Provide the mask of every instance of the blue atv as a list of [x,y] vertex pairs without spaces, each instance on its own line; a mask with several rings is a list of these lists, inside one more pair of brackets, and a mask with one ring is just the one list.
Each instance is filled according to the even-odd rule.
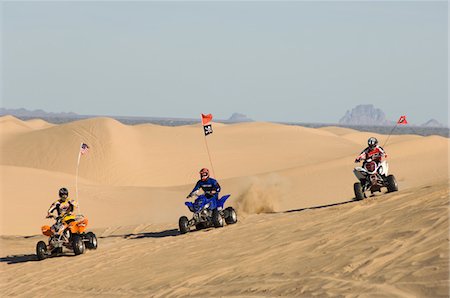
[[233,207],[228,207],[223,210],[223,205],[230,195],[226,195],[219,199],[212,198],[208,198],[204,195],[201,195],[196,198],[194,202],[185,202],[185,204],[193,214],[193,218],[190,220],[185,216],[180,217],[179,222],[179,229],[181,234],[184,234],[190,231],[190,228],[194,226],[198,230],[211,227],[219,228],[224,226],[224,221],[228,224],[233,224],[237,222],[237,215]]

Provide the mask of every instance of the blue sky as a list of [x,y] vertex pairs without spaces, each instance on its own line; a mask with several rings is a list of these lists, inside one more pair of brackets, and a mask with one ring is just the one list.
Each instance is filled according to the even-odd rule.
[[2,106],[9,108],[43,109],[52,112],[71,111],[82,114],[176,117],[198,117],[199,113],[212,113],[218,118],[227,118],[234,112],[241,112],[258,121],[336,122],[350,109],[359,104],[373,104],[384,111],[388,118],[394,119],[405,113],[411,122],[419,124],[433,118],[443,123],[448,123],[448,2],[154,2],[2,2]]

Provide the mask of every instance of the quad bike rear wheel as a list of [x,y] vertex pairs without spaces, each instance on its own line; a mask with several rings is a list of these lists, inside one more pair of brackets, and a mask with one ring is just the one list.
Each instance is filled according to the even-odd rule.
[[213,209],[212,218],[213,224],[215,228],[223,227],[224,225],[224,220],[222,216],[218,210],[216,208],[214,211]]
[[86,242],[86,248],[89,249],[93,249],[93,250],[97,249],[98,244],[96,235],[92,232],[88,232],[85,236]]
[[179,220],[179,229],[181,234],[184,234],[189,232],[189,221],[187,217],[185,216],[181,216]]
[[225,210],[225,222],[228,224],[235,224],[237,221],[237,216],[236,212],[233,207],[227,207]]
[[387,183],[387,186],[388,192],[393,192],[398,191],[398,184],[396,180],[394,175],[388,175],[386,179]]
[[36,246],[36,253],[38,260],[42,260],[46,258],[47,256],[47,246],[45,242],[43,241],[39,241]]
[[75,233],[72,237],[72,248],[76,256],[84,253],[85,251],[85,245],[80,235],[76,234]]
[[365,197],[365,195],[363,191],[362,186],[360,182],[356,182],[355,184],[354,182],[354,188],[355,200],[363,200]]

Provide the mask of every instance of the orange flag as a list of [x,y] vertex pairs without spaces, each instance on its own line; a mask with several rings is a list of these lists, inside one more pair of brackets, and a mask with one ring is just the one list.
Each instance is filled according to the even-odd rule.
[[202,114],[202,123],[203,125],[207,125],[211,122],[213,117],[212,114],[206,114],[208,115]]
[[406,116],[404,115],[402,116],[400,116],[399,121],[398,119],[397,124],[401,124],[404,125],[408,124],[407,119],[406,121]]
[[206,136],[213,133],[212,126],[211,122],[213,117],[212,114],[206,114],[208,115],[202,114],[202,123],[204,131],[205,136]]

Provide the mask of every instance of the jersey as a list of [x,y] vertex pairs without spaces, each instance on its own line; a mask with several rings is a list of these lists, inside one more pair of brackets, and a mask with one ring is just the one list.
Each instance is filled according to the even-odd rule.
[[58,200],[53,203],[48,210],[48,213],[53,213],[51,212],[57,211],[58,216],[59,216],[63,214],[69,215],[73,213],[75,209],[78,205],[75,200],[68,198],[63,202],[62,203]]
[[387,158],[387,155],[382,147],[377,145],[376,147],[372,149],[369,147],[365,148],[358,157],[357,159],[361,159],[365,160],[366,159],[371,158],[375,161],[380,162],[383,158]]
[[191,194],[200,189],[201,188],[206,194],[210,194],[212,192],[210,191],[215,191],[218,193],[219,193],[221,189],[220,186],[216,180],[212,178],[208,178],[207,180],[203,181],[204,180],[199,180],[191,192]]

